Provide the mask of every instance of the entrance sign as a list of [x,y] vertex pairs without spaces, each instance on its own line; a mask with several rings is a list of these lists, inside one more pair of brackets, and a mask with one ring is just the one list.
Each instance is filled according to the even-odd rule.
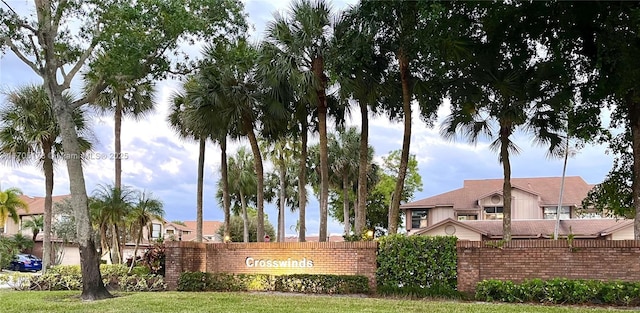
[[313,260],[308,259],[304,258],[297,260],[289,258],[283,260],[273,259],[255,259],[252,257],[247,257],[245,261],[245,265],[250,268],[310,268],[314,266]]
[[369,279],[370,288],[374,290],[376,286],[376,273],[377,241],[352,242],[293,242],[281,243],[275,242],[243,243],[202,243],[186,241],[169,241],[165,243],[166,250],[165,281],[170,291],[176,289],[179,276],[184,272],[201,272],[235,274],[283,275],[301,274],[318,275],[363,275]]

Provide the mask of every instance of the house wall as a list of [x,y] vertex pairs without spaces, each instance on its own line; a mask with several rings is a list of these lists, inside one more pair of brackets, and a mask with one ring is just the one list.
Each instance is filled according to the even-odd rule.
[[[188,271],[196,271],[218,273],[257,274],[324,274],[347,275],[363,275],[369,278],[370,287],[375,291],[376,283],[375,275],[376,267],[377,242],[315,242],[293,243],[213,243],[181,242],[166,242],[166,255],[165,280],[169,290],[175,290],[180,273]],[[265,262],[260,266],[260,260],[283,261],[297,261],[296,264],[290,262],[284,267],[267,266]]]
[[[460,240],[465,240],[478,241],[482,240],[481,234],[470,230],[466,228],[454,225],[450,223],[446,223],[445,225],[442,225],[420,235],[431,236],[448,236],[452,235],[457,237],[459,241]],[[447,234],[446,227],[448,226],[453,226],[456,231],[452,234]]]
[[[512,219],[542,219],[543,217],[542,210],[539,205],[538,196],[516,189],[512,189]],[[491,195],[479,200],[479,205],[483,207],[492,206],[504,206],[503,196],[500,196],[500,201],[494,201],[494,195]]]
[[4,227],[5,227],[4,232],[8,235],[14,235],[20,232],[20,227],[19,223],[14,223],[14,221],[9,217],[7,217]]
[[522,191],[518,189],[513,189],[512,192],[512,219],[542,219],[543,217],[542,210],[539,205],[538,196]]
[[433,225],[448,218],[456,219],[455,218],[455,213],[452,207],[437,207],[432,209],[431,210],[430,208],[428,216],[429,222],[428,226]]
[[491,206],[503,206],[503,200],[501,195],[499,195],[500,200],[498,201],[493,201],[494,197],[494,195],[491,195],[484,198],[480,199],[479,199],[478,203],[480,207]]
[[634,231],[632,223],[631,225],[630,225],[619,230],[611,234],[611,240],[633,240],[634,238]]
[[407,231],[410,231],[412,229],[411,226],[411,220],[410,209],[409,209],[401,211],[404,215],[405,227]]
[[80,256],[79,249],[77,246],[73,246],[69,245],[69,246],[62,247],[64,253],[60,264],[63,265],[79,265],[80,263]]
[[474,293],[476,284],[480,281],[487,279],[510,280],[516,282],[534,278],[547,279],[557,278],[640,281],[640,241],[628,240],[613,241],[609,240],[573,240],[571,248],[566,240],[514,240],[496,248],[497,243],[462,241],[457,241],[458,271],[458,291]]

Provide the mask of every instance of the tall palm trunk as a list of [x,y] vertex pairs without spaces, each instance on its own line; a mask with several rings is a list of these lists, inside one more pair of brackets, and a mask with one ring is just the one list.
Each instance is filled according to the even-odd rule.
[[348,189],[349,182],[347,173],[343,173],[343,183],[342,181],[343,187],[343,206],[344,228],[344,233],[345,235],[349,235],[351,230],[350,217],[349,210],[350,212],[350,203],[348,195],[349,187]]
[[286,197],[286,166],[282,152],[279,157],[280,164],[279,165],[279,180],[280,187],[279,198],[280,202],[278,216],[278,227],[277,242],[285,242],[285,237],[284,233],[285,229],[285,219]]
[[[113,297],[105,288],[100,274],[99,259],[95,245],[88,205],[88,199],[80,155],[81,151],[72,115],[73,108],[64,104],[62,93],[53,93],[58,87],[56,82],[47,80],[46,77],[55,77],[55,72],[44,76],[49,98],[53,102],[55,114],[60,128],[63,148],[66,155],[77,156],[66,158],[69,179],[72,205],[75,214],[77,235],[77,242],[79,246],[82,282],[82,290],[81,299],[86,300],[95,300]],[[53,37],[46,41],[53,47]],[[49,60],[49,55],[45,52],[45,59]],[[43,36],[52,33],[44,31]],[[53,68],[46,67],[50,72]]]
[[107,226],[109,226],[105,223],[101,223],[100,226],[100,246],[101,252],[100,250],[101,257],[105,255],[107,253],[109,253],[109,258],[110,256],[110,244],[108,243],[107,236]]
[[120,157],[121,153],[121,132],[122,124],[123,106],[122,101],[125,101],[119,95],[116,101],[116,105],[114,115],[114,137],[115,155],[114,159],[115,165],[115,188],[122,189],[122,177],[121,179],[122,171],[122,161]]
[[113,244],[111,253],[112,255],[112,263],[117,264],[121,264],[120,251],[121,250],[120,245],[120,236],[118,228],[115,222],[112,226],[112,232],[113,230],[112,239]]
[[254,157],[255,165],[255,169],[257,177],[257,242],[263,242],[265,234],[264,225],[264,179],[263,166],[261,154],[257,140],[254,132],[252,123],[247,120],[245,122],[248,137]]
[[564,155],[563,169],[562,174],[560,191],[558,205],[556,209],[556,221],[554,229],[554,240],[558,240],[559,234],[560,218],[560,214],[562,206],[565,183],[566,171],[569,153],[569,136],[567,135],[565,148]]
[[329,190],[328,167],[328,149],[327,126],[327,116],[326,87],[326,83],[327,79],[324,73],[324,62],[322,57],[318,56],[312,60],[312,70],[320,85],[316,91],[318,102],[318,109],[317,113],[319,129],[320,145],[320,174],[321,178],[320,185],[320,212],[319,235],[319,241],[323,242],[327,241],[328,213],[328,194]]
[[206,138],[202,136],[199,140],[199,152],[197,180],[197,185],[196,222],[196,242],[202,242],[203,238],[203,190],[204,168],[204,164],[206,144]]
[[368,133],[369,129],[368,112],[368,108],[366,102],[361,100],[360,102],[359,100],[361,116],[361,128],[359,152],[358,184],[357,193],[358,193],[357,200],[357,206],[355,212],[355,220],[354,227],[356,236],[357,235],[363,234],[366,223],[366,203],[368,187],[367,184],[367,175],[369,163],[368,156]]
[[43,165],[45,180],[45,196],[44,207],[43,236],[44,234],[43,242],[42,269],[43,273],[46,272],[51,263],[52,245],[51,239],[52,233],[52,214],[53,216],[52,207],[53,206],[52,199],[52,195],[54,184],[54,169],[52,155],[52,146],[50,142],[45,142],[42,146],[44,154]]
[[143,232],[144,226],[142,225],[138,225],[140,226],[136,238],[135,245],[133,253],[132,261],[129,268],[128,273],[132,273],[131,272],[135,264],[136,258],[137,258],[137,254],[140,242],[143,236]]
[[306,114],[305,112],[301,127],[301,147],[299,164],[298,187],[299,204],[298,241],[301,242],[305,242],[306,240],[305,236],[306,232],[306,204],[307,200],[306,191],[306,187],[307,183],[306,179],[307,175],[306,167],[306,163],[308,152],[307,146],[308,136],[308,124],[306,118]]
[[249,241],[249,222],[247,208],[247,204],[246,197],[243,192],[241,188],[240,191],[240,197],[242,210],[243,230],[243,242],[248,243]]
[[402,192],[404,188],[404,183],[408,165],[411,136],[411,125],[412,121],[410,81],[409,62],[408,58],[404,51],[401,49],[398,55],[398,59],[400,67],[400,74],[402,89],[404,124],[404,130],[400,164],[396,184],[394,191],[394,195],[399,195],[392,197],[392,202],[391,202],[388,222],[389,226],[388,230],[389,234],[396,234],[398,229],[399,208],[401,199]]
[[230,211],[230,200],[229,189],[228,174],[227,151],[227,147],[226,136],[219,140],[221,151],[221,167],[222,191],[223,202],[224,216],[224,241],[225,241],[231,238]]
[[634,227],[634,240],[640,240],[640,102],[632,100],[637,97],[634,90],[628,92],[625,100],[629,116],[632,140],[633,159],[632,184],[632,199],[635,212]]
[[509,156],[509,137],[511,133],[511,127],[502,125],[501,127],[500,136],[501,145],[500,150],[500,158],[503,165],[504,180],[503,185],[503,240],[507,241],[511,241],[511,196],[512,192],[511,181],[511,168]]

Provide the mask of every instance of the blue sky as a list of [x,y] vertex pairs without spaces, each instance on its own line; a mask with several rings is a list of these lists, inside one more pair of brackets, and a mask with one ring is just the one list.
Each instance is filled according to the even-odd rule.
[[[169,96],[181,85],[176,79],[157,82],[156,110],[140,122],[129,119],[123,122],[122,151],[129,157],[123,161],[123,184],[150,191],[164,202],[167,220],[195,220],[197,145],[193,142],[180,140],[166,123]],[[445,105],[439,109],[438,122],[434,128],[428,128],[414,113],[411,153],[416,155],[424,185],[423,191],[416,194],[415,199],[427,197],[461,187],[464,179],[502,178],[502,168],[495,153],[489,149],[486,140],[473,146],[461,141],[448,141],[439,136],[439,124],[449,112]],[[531,177],[560,176],[562,172],[562,160],[546,158],[544,148],[534,146],[531,136],[516,134],[515,141],[521,150],[521,154],[511,157],[513,177]],[[568,162],[567,175],[581,176],[589,183],[601,182],[612,165],[612,157],[606,154],[605,146],[587,146]],[[15,167],[0,163],[0,183],[2,188],[18,187],[27,195],[44,196],[44,179],[40,169],[32,166]],[[393,150],[400,149],[402,142],[402,123],[390,123],[384,115],[371,118],[370,133],[370,142],[378,159]],[[209,220],[223,220],[222,211],[214,198],[219,172],[219,147],[208,143],[206,159],[204,197],[204,219]],[[39,84],[42,80],[10,52],[0,57],[0,90],[5,91],[26,84]],[[257,41],[261,37],[266,23],[271,20],[273,12],[286,10],[288,2],[244,1],[250,22],[256,26],[251,36]],[[114,178],[113,161],[96,159],[88,162],[84,168],[88,192],[92,191],[100,184],[111,184]],[[95,137],[95,152],[108,155],[113,150],[113,125],[112,116],[92,116],[92,126]],[[54,193],[58,195],[70,193],[65,164],[57,164]],[[307,234],[318,234],[318,202],[312,198],[307,208]],[[289,212],[286,217],[286,232],[293,235],[298,213]],[[266,204],[265,212],[272,224],[276,225],[277,212],[274,204]],[[329,231],[333,234],[341,234],[342,226],[339,222],[329,220]],[[348,125],[359,126],[360,114],[356,111],[348,120]],[[342,9],[354,1],[333,1],[333,9]],[[231,145],[229,154],[233,154],[240,145],[248,146],[247,142],[236,142]],[[9,1],[13,4],[24,4],[25,1]]]

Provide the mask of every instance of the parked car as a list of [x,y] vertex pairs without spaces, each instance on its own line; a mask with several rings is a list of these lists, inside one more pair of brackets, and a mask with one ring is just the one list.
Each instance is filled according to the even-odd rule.
[[34,255],[28,254],[16,254],[10,264],[10,269],[16,271],[38,271],[42,270],[42,260]]

